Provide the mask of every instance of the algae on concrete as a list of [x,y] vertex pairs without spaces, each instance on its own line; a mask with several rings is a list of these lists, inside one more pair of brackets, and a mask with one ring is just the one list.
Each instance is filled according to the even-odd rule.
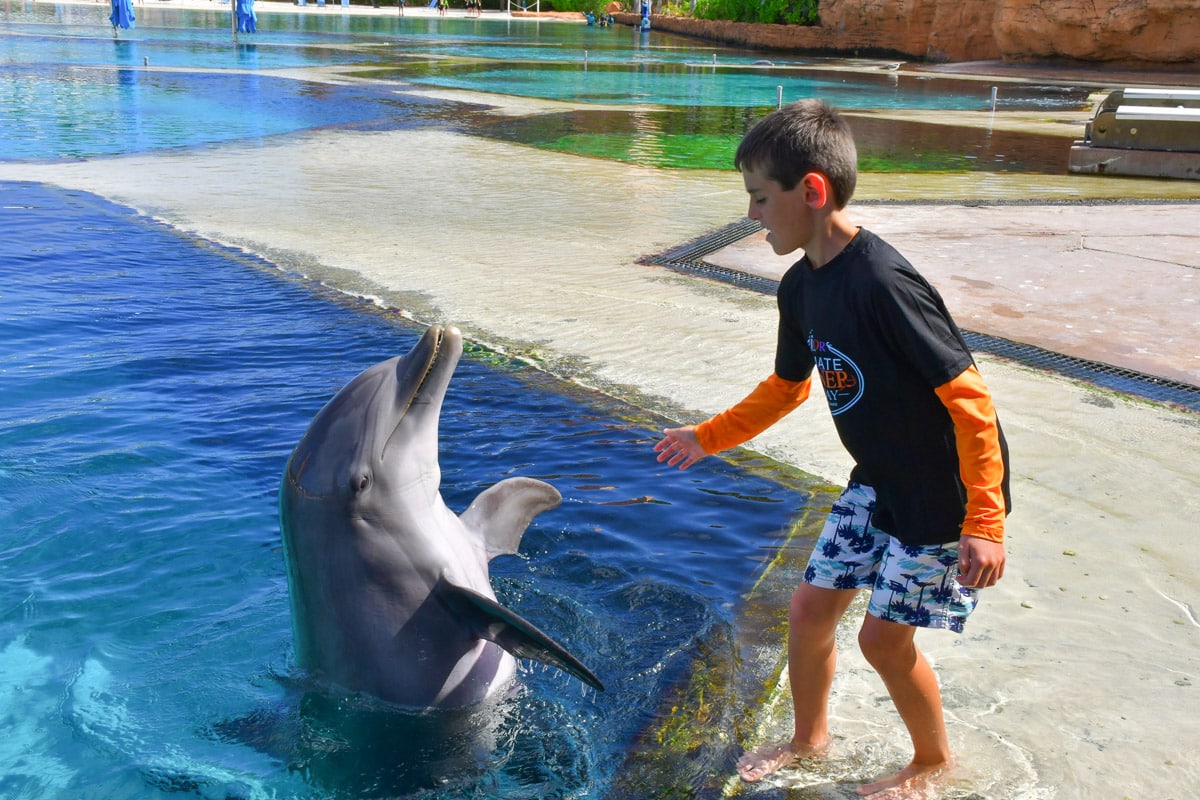
[[607,796],[611,800],[639,798],[720,798],[740,789],[733,769],[744,745],[755,743],[764,719],[772,719],[786,691],[781,689],[786,669],[787,616],[791,595],[801,579],[812,546],[839,491],[835,487],[814,482],[804,491],[805,499],[783,537],[727,625],[715,626],[692,653],[685,674],[664,697],[650,724],[629,748],[624,764]]

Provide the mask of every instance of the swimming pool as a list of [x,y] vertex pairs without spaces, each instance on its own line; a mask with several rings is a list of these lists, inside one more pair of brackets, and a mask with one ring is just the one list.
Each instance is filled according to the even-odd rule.
[[422,797],[605,797],[632,739],[653,723],[664,690],[688,671],[700,644],[727,635],[742,595],[790,520],[820,487],[764,460],[704,463],[684,473],[657,466],[649,449],[661,420],[473,347],[458,368],[441,422],[443,497],[460,512],[483,487],[522,474],[550,481],[565,495],[562,507],[536,518],[517,556],[492,562],[499,598],[580,654],[609,687],[599,695],[554,672],[524,664],[518,693],[485,722],[468,748],[431,744],[431,722],[305,692],[292,669],[290,619],[275,500],[284,461],[316,411],[342,383],[373,362],[408,350],[420,329],[371,306],[283,275],[263,261],[193,240],[90,195],[12,183],[0,185],[7,256],[1,264],[0,364],[6,392],[0,418],[0,632],[0,787],[6,797],[156,797],[181,792],[207,797],[373,797],[427,791]]
[[[446,497],[458,509],[489,481],[511,474],[538,474],[563,489],[569,501],[528,532],[523,557],[495,564],[500,597],[578,650],[611,686],[596,696],[554,673],[526,667],[521,693],[496,716],[466,722],[482,736],[459,747],[421,720],[307,693],[294,677],[273,494],[283,460],[317,406],[365,362],[406,350],[414,329],[374,307],[277,274],[269,264],[180,235],[83,194],[6,183],[3,196],[5,425],[0,426],[0,516],[6,540],[0,554],[1,793],[17,797],[361,797],[647,797],[664,784],[625,782],[631,741],[667,772],[678,766],[710,782],[731,774],[729,762],[662,755],[664,692],[706,667],[704,692],[746,666],[729,642],[734,596],[759,569],[794,510],[813,507],[817,491],[756,461],[668,475],[646,459],[659,420],[476,348],[465,361],[454,389],[478,404],[447,410]],[[175,184],[188,199],[226,218],[252,219],[280,236],[201,223],[206,233],[259,251],[350,290],[375,291],[379,285],[352,274],[355,266],[391,260],[469,286],[487,304],[494,257],[554,276],[550,291],[587,292],[595,308],[620,302],[629,325],[614,340],[632,346],[664,332],[656,304],[682,309],[668,278],[649,286],[630,255],[610,256],[601,240],[619,240],[646,251],[665,228],[677,242],[702,210],[685,204],[714,180],[670,171],[631,170],[599,159],[570,159],[459,135],[359,133],[359,128],[442,127],[525,144],[544,134],[547,146],[577,152],[585,134],[619,143],[623,125],[637,127],[632,160],[663,158],[656,149],[692,134],[688,115],[733,127],[758,112],[754,108],[591,109],[540,116],[544,132],[485,119],[460,103],[397,96],[394,107],[376,99],[404,86],[395,59],[356,52],[352,69],[379,75],[378,85],[345,87],[257,70],[252,76],[305,94],[265,108],[262,138],[288,132],[265,124],[289,103],[334,107],[353,89],[370,108],[351,126],[261,146],[258,131],[243,145],[224,148],[245,71],[187,68],[169,92],[186,96],[201,74],[226,87],[207,111],[135,141],[152,155],[27,169],[84,183],[75,167],[109,171],[108,194],[142,183]],[[997,775],[960,794],[1026,798],[1044,788],[1028,757],[1045,738],[993,739],[982,722],[1005,698],[948,669],[947,706],[962,716],[954,734]],[[904,749],[869,729],[890,710],[865,680],[842,693],[865,708],[853,753],[825,782],[861,780]],[[726,757],[745,737],[729,721],[757,708],[757,698],[702,720]],[[537,349],[541,325],[589,326],[588,318],[565,320],[550,313],[495,341]],[[555,187],[542,173],[588,188],[587,217],[567,215]],[[530,192],[543,196],[532,213],[495,216],[496,195],[529,204]],[[409,153],[439,153],[438,165],[409,180]],[[751,360],[750,346],[733,356],[688,362],[689,369]],[[463,301],[451,295],[395,305],[421,311]],[[353,36],[318,34],[331,50],[354,51]],[[154,124],[141,93],[130,109],[143,127]],[[740,317],[726,309],[701,323],[733,327]],[[686,710],[720,712],[710,692]],[[779,628],[757,637],[756,647],[774,651]],[[184,136],[211,127],[214,139],[193,146]],[[390,296],[408,300],[412,282],[397,279]],[[452,189],[433,201],[422,194],[431,182]],[[258,182],[271,191],[237,198],[238,189]],[[459,218],[461,199],[473,190],[481,199]],[[60,68],[117,72],[114,66],[81,63]],[[113,45],[106,21],[87,34]],[[83,154],[101,139],[82,129]],[[417,201],[393,215],[397,194]],[[622,279],[638,292],[603,291]],[[614,174],[630,192],[606,191]],[[398,752],[389,744],[416,739],[419,745]],[[526,219],[546,226],[524,237]],[[157,150],[201,146],[188,155]],[[1035,719],[1030,731],[1059,730]],[[50,64],[7,67],[35,72]]]

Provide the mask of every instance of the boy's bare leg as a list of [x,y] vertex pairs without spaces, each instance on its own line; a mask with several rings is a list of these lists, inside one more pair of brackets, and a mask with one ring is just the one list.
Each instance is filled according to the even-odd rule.
[[827,750],[830,742],[828,727],[828,702],[837,660],[835,637],[837,624],[856,595],[858,590],[836,590],[817,587],[804,583],[794,592],[789,611],[789,627],[788,666],[795,721],[794,737],[788,742],[765,745],[745,754],[738,762],[738,773],[744,781],[754,782],[801,759],[821,755]]
[[953,763],[946,732],[939,688],[934,672],[916,646],[914,640],[915,628],[866,615],[859,637],[862,652],[881,677],[908,731],[913,744],[914,754],[910,764],[897,774],[860,787],[857,794],[894,800],[926,798],[942,786]]

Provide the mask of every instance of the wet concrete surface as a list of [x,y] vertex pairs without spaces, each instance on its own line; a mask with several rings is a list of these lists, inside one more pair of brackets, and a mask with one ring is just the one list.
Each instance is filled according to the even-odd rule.
[[[1200,203],[1134,204],[991,205],[883,204],[869,203],[851,206],[855,221],[889,240],[940,290],[961,328],[1200,387]],[[707,262],[777,281],[801,254],[774,255],[761,230],[704,258]]]

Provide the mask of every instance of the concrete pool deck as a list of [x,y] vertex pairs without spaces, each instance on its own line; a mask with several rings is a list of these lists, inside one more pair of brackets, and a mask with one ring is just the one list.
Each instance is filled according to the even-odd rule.
[[[981,333],[1200,387],[1200,203],[1156,204],[973,205],[861,204],[854,208],[859,223],[892,241],[941,291],[961,327]],[[760,231],[705,257],[713,264],[777,281],[798,256],[775,256]]]

